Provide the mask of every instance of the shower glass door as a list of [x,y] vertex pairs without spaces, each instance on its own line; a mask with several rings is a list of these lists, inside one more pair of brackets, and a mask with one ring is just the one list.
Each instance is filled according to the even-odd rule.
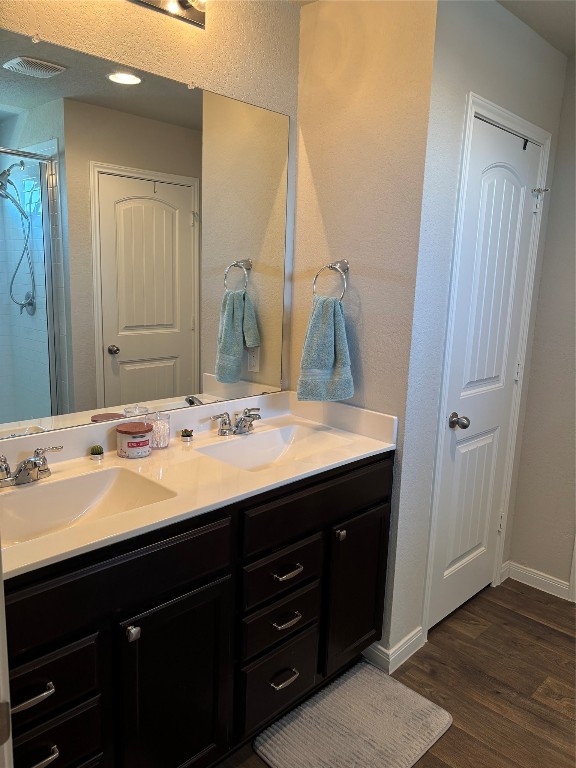
[[48,299],[50,293],[48,205],[46,190],[46,162],[33,159],[27,154],[5,153],[0,151],[0,422],[7,424],[49,416],[53,414],[51,384],[52,332],[51,303]]

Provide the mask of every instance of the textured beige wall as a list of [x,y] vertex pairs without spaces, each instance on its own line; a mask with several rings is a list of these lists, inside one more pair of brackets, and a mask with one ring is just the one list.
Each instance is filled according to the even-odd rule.
[[[399,450],[396,463],[388,590],[391,596],[394,577],[394,560],[399,534],[398,497],[415,284],[434,43],[436,2],[320,2],[302,8],[299,95],[299,134],[294,299],[291,350],[292,387],[296,385],[303,341],[311,303],[313,275],[323,264],[346,257],[350,262],[349,290],[343,302],[356,391],[351,403],[400,416]],[[414,619],[414,597],[404,589],[395,598],[408,610],[407,625]],[[409,537],[404,537],[396,557],[411,562]],[[329,276],[320,287],[329,290]]]
[[199,132],[72,100],[64,100],[65,155],[68,210],[68,237],[70,288],[70,310],[72,319],[72,339],[74,386],[75,393],[74,410],[88,410],[96,405],[93,296],[93,263],[91,229],[90,160],[148,171],[155,171],[199,178],[201,174],[201,146],[202,136]]
[[[206,92],[203,101],[203,150],[201,304],[201,372],[213,374],[216,356],[216,341],[223,287],[223,272],[235,260],[252,258],[253,268],[249,275],[248,292],[255,306],[261,339],[259,372],[248,372],[245,352],[241,376],[243,380],[280,387],[281,372],[288,135],[288,120],[286,116]],[[238,288],[244,286],[244,276],[240,269],[231,269],[228,278],[228,288]]]
[[[298,178],[295,257],[294,310],[292,332],[292,387],[296,385],[302,348],[312,297],[312,280],[317,269],[329,262],[346,257],[350,262],[349,289],[343,303],[347,323],[355,386],[354,404],[403,416],[404,412],[414,290],[433,47],[435,3],[375,2],[319,2],[302,8],[299,113]],[[319,290],[329,290],[329,277],[319,284]]]
[[26,0],[3,0],[0,4],[0,27],[31,36],[37,33],[42,39],[183,82],[192,82],[204,88],[290,115],[296,114],[297,94],[299,8],[297,4],[280,0],[208,0],[206,29],[202,30],[189,24],[124,0]]
[[569,581],[576,524],[575,474],[576,468],[575,441],[575,269],[575,142],[574,57],[568,62],[552,190],[548,198],[549,214],[536,314],[530,369],[526,371],[527,399],[522,440],[511,538],[510,559],[519,564],[532,568],[564,581]]

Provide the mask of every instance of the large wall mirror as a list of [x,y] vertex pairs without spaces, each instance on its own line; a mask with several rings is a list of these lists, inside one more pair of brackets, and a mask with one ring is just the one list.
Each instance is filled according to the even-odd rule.
[[[108,77],[126,69],[104,60],[0,29],[0,361],[0,437],[83,423],[100,411],[122,412],[124,406],[145,402],[154,407],[183,407],[185,397],[194,395],[197,402],[211,402],[280,389],[281,374],[288,141],[288,117],[146,73],[130,71],[142,81],[133,85]],[[218,334],[226,273],[226,290],[237,295],[220,351],[235,357],[231,366],[218,365]],[[252,304],[259,334],[244,348],[238,312]]]

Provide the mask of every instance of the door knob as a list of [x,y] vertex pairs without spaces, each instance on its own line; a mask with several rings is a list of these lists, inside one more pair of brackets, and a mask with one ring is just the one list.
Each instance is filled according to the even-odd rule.
[[464,416],[460,417],[457,412],[453,412],[449,415],[448,424],[451,429],[456,429],[454,428],[459,427],[462,429],[467,429],[470,425],[470,419]]
[[113,344],[110,344],[107,349],[109,354],[112,355],[117,355],[120,353],[120,349],[117,345]]

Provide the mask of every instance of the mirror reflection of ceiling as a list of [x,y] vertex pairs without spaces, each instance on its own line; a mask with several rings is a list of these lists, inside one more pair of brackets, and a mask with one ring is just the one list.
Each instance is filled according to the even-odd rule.
[[[185,84],[138,72],[143,81],[137,86],[124,86],[112,83],[106,76],[115,68],[111,63],[79,52],[43,42],[34,43],[31,39],[0,29],[0,66],[18,56],[26,56],[66,67],[65,71],[51,78],[40,79],[2,69],[2,91],[0,95],[0,122],[8,117],[60,98],[68,98],[195,130],[202,130],[202,89],[196,88],[191,90]],[[124,71],[136,71],[118,67]]]

